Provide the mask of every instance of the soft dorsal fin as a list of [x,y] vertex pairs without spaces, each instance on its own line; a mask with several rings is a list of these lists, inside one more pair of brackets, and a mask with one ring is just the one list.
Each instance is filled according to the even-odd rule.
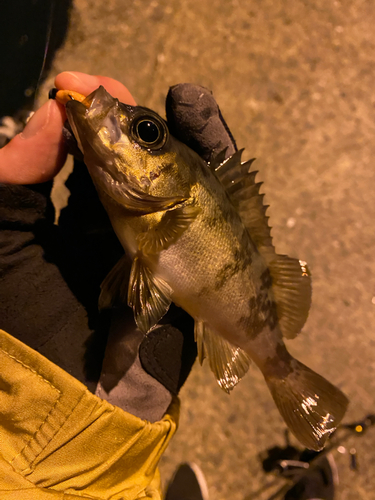
[[271,229],[268,225],[268,218],[265,214],[268,207],[263,204],[264,195],[259,193],[262,182],[256,183],[255,179],[257,171],[251,171],[251,166],[255,159],[252,159],[245,162],[241,162],[241,157],[244,149],[241,149],[228,158],[223,160],[226,150],[224,150],[220,153],[211,161],[210,166],[224,187],[233,204],[237,208],[242,220],[252,239],[262,254],[262,247],[266,247],[267,251],[267,255],[276,255],[272,243],[272,238],[270,234]]
[[274,261],[269,264],[269,269],[272,277],[273,285],[272,284],[276,302],[280,328],[284,337],[291,339],[296,337],[306,322],[311,304],[312,289],[311,286],[311,275],[306,262],[283,255],[277,255]]
[[199,362],[201,365],[206,356],[209,362],[210,367],[216,378],[219,385],[225,392],[229,393],[246,373],[250,365],[250,357],[241,349],[233,345],[220,336],[211,331],[207,325],[201,321],[195,320],[195,337],[197,344]]

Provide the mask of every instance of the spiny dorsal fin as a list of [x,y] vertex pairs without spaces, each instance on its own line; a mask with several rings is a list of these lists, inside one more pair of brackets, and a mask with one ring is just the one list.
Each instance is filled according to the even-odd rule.
[[143,261],[141,256],[136,256],[133,261],[130,275],[128,291],[128,305],[133,308],[134,316],[137,326],[142,332],[147,333],[165,314],[168,310],[171,303],[172,288],[163,280],[155,276]]
[[144,254],[157,254],[162,250],[167,248],[178,240],[178,239],[196,218],[201,211],[200,207],[193,205],[187,205],[166,212],[159,223],[150,230],[139,234],[137,238],[139,250]]
[[241,160],[242,154],[245,149],[242,148],[226,159],[217,167],[215,168],[215,172],[219,179],[221,181],[225,188],[229,187],[234,181],[245,174],[246,166],[244,169]]
[[210,161],[209,160],[208,165],[212,171],[214,171],[225,161],[227,154],[228,147],[226,147],[217,154],[216,155],[213,151]]
[[225,392],[229,393],[246,373],[250,365],[250,357],[241,349],[233,345],[221,337],[210,330],[208,326],[201,321],[195,320],[195,339],[197,343],[198,355],[199,362],[202,364],[204,358],[207,357],[209,361],[210,367],[216,378],[219,385]]
[[269,269],[272,277],[274,294],[276,302],[280,328],[284,337],[291,339],[296,337],[304,325],[307,319],[311,303],[312,290],[311,285],[311,276],[308,268],[306,262],[283,255],[277,255],[276,259],[269,264]]
[[241,149],[228,158],[223,160],[226,150],[224,150],[216,156],[212,163],[216,175],[225,188],[233,204],[237,208],[242,220],[252,239],[262,254],[262,247],[267,248],[267,253],[275,254],[268,224],[268,218],[265,214],[268,207],[263,204],[264,194],[258,194],[262,183],[255,183],[255,177],[258,172],[250,170],[255,158],[241,163],[241,157],[244,149]]

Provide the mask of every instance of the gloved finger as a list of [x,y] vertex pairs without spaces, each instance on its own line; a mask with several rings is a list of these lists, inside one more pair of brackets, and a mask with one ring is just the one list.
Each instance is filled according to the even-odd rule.
[[172,400],[172,394],[158,379],[144,370],[140,360],[139,351],[140,345],[144,339],[144,334],[137,329],[132,316],[123,311],[112,310],[111,327],[99,382],[95,391],[96,395],[114,405],[142,419],[153,422],[161,419],[165,413]]
[[54,177],[64,164],[66,157],[66,150],[62,138],[62,129],[65,118],[65,113],[62,106],[53,101],[49,101],[38,110],[29,121],[22,133],[18,134],[5,146],[0,151],[0,182],[11,184],[32,184],[46,182]]
[[170,311],[164,319],[163,324],[159,325],[149,332],[146,336],[136,328],[131,309],[112,309],[111,327],[100,378],[96,391],[96,395],[140,418],[153,422],[159,420],[165,413],[172,400],[172,395],[176,396],[190,372],[197,354],[197,350],[193,334],[193,320],[184,312],[172,306]]
[[163,384],[173,395],[177,395],[188,376],[195,361],[197,354],[197,348],[194,336],[194,319],[183,310],[172,303],[168,312],[160,322],[162,328],[157,332],[153,330],[148,333],[141,345],[140,350],[140,359],[143,367],[147,371]]
[[235,141],[223,117],[219,107],[211,91],[201,86],[187,83],[183,83],[174,86],[170,88],[166,99],[166,112],[169,129],[171,134],[186,144],[200,155],[204,159],[208,161],[216,154],[227,148],[226,157],[232,155],[237,149]]

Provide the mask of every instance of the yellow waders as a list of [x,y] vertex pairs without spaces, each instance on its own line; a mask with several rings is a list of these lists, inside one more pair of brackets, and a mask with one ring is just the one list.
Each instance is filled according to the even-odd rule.
[[157,464],[177,426],[179,410],[179,400],[174,400],[163,419],[155,423],[144,421],[96,397],[81,383],[38,353],[0,329],[0,500],[76,500],[89,499],[106,500],[161,499],[160,480]]

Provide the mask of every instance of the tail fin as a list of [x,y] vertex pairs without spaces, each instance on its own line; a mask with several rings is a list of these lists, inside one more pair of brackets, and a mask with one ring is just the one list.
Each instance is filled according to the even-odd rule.
[[337,388],[325,379],[292,357],[290,373],[284,378],[279,378],[265,374],[266,381],[276,404],[289,429],[304,446],[310,449],[318,451],[323,448],[328,438],[335,430],[345,414],[349,402],[346,396]]

